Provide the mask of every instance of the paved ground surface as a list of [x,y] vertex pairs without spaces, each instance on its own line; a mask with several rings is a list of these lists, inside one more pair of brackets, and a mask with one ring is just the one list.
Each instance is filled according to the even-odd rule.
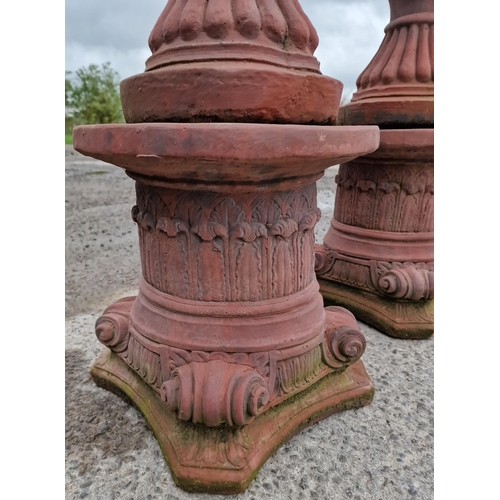
[[[140,271],[137,233],[129,213],[135,201],[134,183],[121,169],[80,155],[67,145],[66,157],[66,499],[98,499],[171,500],[228,498],[221,496],[186,493],[174,484],[157,442],[139,412],[116,396],[94,385],[88,370],[103,346],[95,338],[94,323],[104,309],[119,297],[135,294]],[[296,499],[371,500],[432,499],[434,495],[434,340],[414,341],[391,339],[372,328],[359,323],[368,343],[362,359],[376,389],[374,400],[370,406],[332,416],[303,431],[278,450],[264,465],[245,493],[233,497],[240,499]],[[332,215],[335,166],[318,183],[318,204],[324,214],[316,229],[317,241],[321,241]]]

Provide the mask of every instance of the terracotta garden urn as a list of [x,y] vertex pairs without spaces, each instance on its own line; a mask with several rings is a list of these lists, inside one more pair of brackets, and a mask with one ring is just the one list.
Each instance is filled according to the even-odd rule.
[[122,104],[127,123],[75,127],[73,139],[76,150],[124,169],[136,184],[137,199],[131,215],[137,225],[142,269],[137,296],[123,298],[107,308],[96,323],[96,335],[106,348],[90,370],[96,384],[126,396],[140,409],[155,434],[176,483],[185,490],[218,493],[243,492],[272,452],[299,430],[333,413],[370,404],[374,389],[360,358],[367,345],[352,313],[341,307],[324,307],[314,269],[314,227],[320,216],[316,201],[316,182],[328,166],[373,152],[379,146],[379,129],[375,126],[335,126],[342,86],[339,81],[322,75],[313,53],[318,43],[318,35],[296,0],[169,0],[148,39],[152,54],[146,63],[146,71],[121,82]]
[[316,250],[316,273],[326,303],[347,306],[359,319],[394,337],[420,339],[433,335],[434,259],[433,207],[434,197],[434,65],[433,58],[434,36],[434,0],[389,0],[391,17],[379,50],[357,80],[357,91],[350,102],[339,110],[339,121],[346,125],[378,125],[380,129],[380,145],[377,151],[340,165],[336,181],[337,186],[333,218],[323,242]]

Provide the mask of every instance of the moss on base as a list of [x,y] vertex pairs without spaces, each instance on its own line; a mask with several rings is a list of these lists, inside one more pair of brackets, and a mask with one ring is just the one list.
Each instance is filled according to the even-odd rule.
[[108,350],[104,350],[91,368],[91,374],[96,384],[132,402],[143,414],[159,443],[175,483],[185,491],[225,494],[234,494],[244,491],[255,477],[262,466],[275,450],[304,428],[335,413],[368,405],[373,400],[374,388],[360,360],[341,373],[331,373],[312,386],[269,409],[243,428],[222,426],[212,428],[179,420],[175,413],[170,412],[154,390],[150,387],[120,358]]
[[434,332],[434,300],[422,301],[397,301],[386,298],[329,280],[318,279],[325,306],[335,305],[347,308],[355,315],[357,319],[377,329],[388,336],[404,339],[426,339],[432,336]]

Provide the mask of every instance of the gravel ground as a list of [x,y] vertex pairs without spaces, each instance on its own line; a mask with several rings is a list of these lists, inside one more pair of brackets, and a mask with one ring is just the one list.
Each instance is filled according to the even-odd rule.
[[[134,182],[119,168],[82,156],[66,145],[66,499],[128,499],[139,500],[166,499],[171,500],[228,498],[224,496],[186,493],[174,484],[157,442],[140,413],[113,394],[96,386],[88,371],[103,346],[95,338],[94,324],[104,309],[119,297],[136,294],[140,268],[136,229],[129,212],[135,201]],[[360,322],[361,328],[367,339],[367,348],[362,359],[375,387],[375,396],[371,406],[334,415],[304,430],[279,449],[264,465],[245,493],[233,496],[239,499],[297,499],[370,500],[433,499],[434,492],[434,340],[413,341],[390,338]],[[318,204],[324,215],[316,228],[317,242],[321,241],[333,212],[335,167],[331,167],[318,183]]]

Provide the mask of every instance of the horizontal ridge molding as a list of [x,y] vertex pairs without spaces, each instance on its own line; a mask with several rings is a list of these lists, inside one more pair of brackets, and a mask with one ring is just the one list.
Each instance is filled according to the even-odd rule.
[[326,233],[323,244],[334,251],[348,255],[370,260],[398,261],[402,262],[411,261],[419,262],[434,261],[434,232],[399,233],[365,229],[340,223],[332,218],[331,225],[331,230]]
[[140,334],[157,343],[189,350],[199,350],[233,352],[259,352],[275,349],[280,349],[306,343],[324,332],[324,315],[323,302],[316,279],[299,293],[280,298],[254,302],[219,303],[182,299],[162,293],[154,289],[141,278],[139,284],[139,293],[130,313],[130,323]]

